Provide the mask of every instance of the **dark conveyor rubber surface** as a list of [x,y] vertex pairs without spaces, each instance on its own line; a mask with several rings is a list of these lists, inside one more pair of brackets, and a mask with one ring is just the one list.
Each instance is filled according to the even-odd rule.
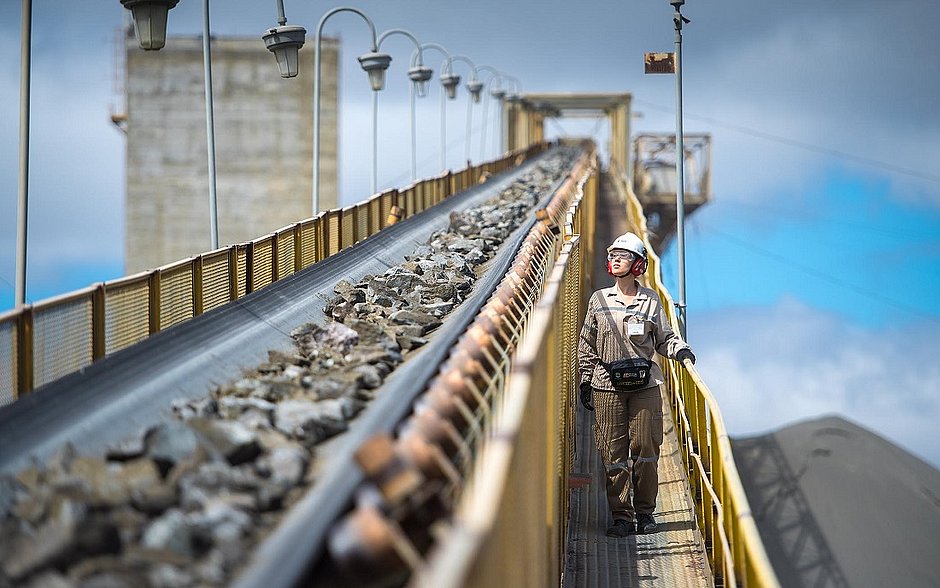
[[254,293],[168,329],[49,384],[0,409],[0,474],[28,466],[32,457],[43,460],[69,441],[87,455],[102,455],[109,445],[168,418],[174,400],[198,398],[267,360],[269,351],[289,352],[295,346],[289,332],[306,323],[324,321],[323,306],[338,280],[358,280],[367,274],[379,274],[400,262],[435,231],[447,227],[450,212],[474,206],[498,194],[535,166],[548,152],[444,201],[437,206],[397,223],[360,243]]

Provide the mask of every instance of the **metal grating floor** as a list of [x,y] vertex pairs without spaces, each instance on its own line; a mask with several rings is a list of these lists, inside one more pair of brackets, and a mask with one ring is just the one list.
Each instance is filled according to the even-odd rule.
[[626,538],[610,538],[604,533],[612,521],[604,494],[603,465],[595,448],[592,434],[593,414],[580,407],[577,413],[577,444],[574,469],[584,478],[573,476],[570,505],[569,535],[563,584],[565,588],[622,587],[700,587],[713,585],[701,541],[701,535],[695,528],[694,510],[676,440],[676,432],[666,406],[664,420],[665,431],[659,466],[660,488],[655,516],[660,530],[653,535],[632,535]]

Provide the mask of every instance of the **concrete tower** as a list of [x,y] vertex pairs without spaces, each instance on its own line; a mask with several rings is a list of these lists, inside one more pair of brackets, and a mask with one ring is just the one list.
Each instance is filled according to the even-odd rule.
[[[201,36],[169,38],[163,50],[150,52],[139,50],[132,34],[124,43],[126,112],[111,116],[127,136],[125,270],[128,275],[186,258],[211,249],[210,233],[205,95]],[[211,49],[215,130],[218,225],[220,246],[252,240],[286,225],[312,216],[312,143],[314,44],[310,39],[300,51],[300,75],[290,79],[281,79],[273,57],[259,38],[213,37]],[[337,114],[337,79],[338,41],[324,38],[322,65],[321,124],[321,210],[336,208]]]

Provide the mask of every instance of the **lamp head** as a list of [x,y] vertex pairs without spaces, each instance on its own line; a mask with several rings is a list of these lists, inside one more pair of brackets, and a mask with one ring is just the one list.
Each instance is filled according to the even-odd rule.
[[496,89],[491,90],[490,94],[495,98],[499,99],[503,99],[506,95],[506,91],[500,88],[496,88]]
[[481,92],[483,87],[483,83],[477,80],[472,80],[467,82],[466,86],[471,94],[474,103],[479,103],[481,99]]
[[176,6],[179,0],[119,0],[126,9],[131,10],[137,39],[140,48],[146,50],[158,50],[164,47],[166,39],[167,15],[168,11]]
[[303,45],[305,41],[306,30],[303,26],[291,25],[282,25],[270,29],[262,35],[266,48],[274,54],[277,62],[281,77],[290,78],[298,75],[299,67],[298,51]]
[[456,97],[457,88],[461,79],[459,75],[450,73],[441,75],[441,82],[446,91],[448,99],[454,100]]
[[373,91],[379,91],[384,88],[385,78],[385,72],[388,68],[392,59],[390,55],[382,53],[370,52],[359,57],[358,59],[363,70],[366,71],[369,77],[370,85]]
[[408,74],[409,79],[413,82],[416,94],[419,97],[423,97],[427,96],[428,90],[428,82],[432,79],[433,73],[432,69],[422,65],[409,69]]

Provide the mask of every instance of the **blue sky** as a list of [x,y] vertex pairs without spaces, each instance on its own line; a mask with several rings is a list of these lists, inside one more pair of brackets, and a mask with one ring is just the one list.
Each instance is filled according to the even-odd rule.
[[[713,201],[689,218],[686,230],[689,336],[699,358],[698,367],[719,399],[732,434],[758,433],[800,419],[836,412],[874,430],[940,466],[940,437],[931,425],[940,419],[940,345],[933,335],[940,318],[940,77],[940,43],[934,30],[940,11],[936,0],[861,1],[775,0],[688,0],[683,12],[693,20],[684,31],[685,130],[713,135]],[[34,16],[28,298],[35,301],[123,275],[124,141],[107,117],[117,98],[112,82],[114,42],[125,12],[116,0],[90,4],[33,0]],[[633,92],[633,133],[674,130],[674,79],[642,75],[643,52],[672,50],[672,9],[665,0],[570,2],[445,1],[432,4],[368,0],[355,4],[371,16],[380,31],[396,26],[521,79],[523,92]],[[0,313],[13,305],[19,72],[19,2],[4,2],[0,16]],[[342,37],[341,199],[345,204],[367,198],[369,179],[361,154],[370,152],[371,97],[354,57],[367,49],[366,27],[353,16],[333,18],[325,32]],[[380,97],[380,188],[408,183],[406,42],[388,40],[394,58],[387,88]],[[275,22],[275,2],[230,0],[212,3],[214,34],[257,36]],[[419,176],[438,174],[439,105],[436,90],[419,104]],[[458,167],[464,154],[465,96],[448,106],[448,167]],[[170,34],[199,34],[202,2],[183,0],[170,14]],[[312,30],[329,5],[285,0],[288,20]],[[594,121],[563,120],[548,124],[549,135],[591,133]],[[676,295],[675,250],[664,251],[665,277]],[[474,126],[471,154],[478,158],[481,128]],[[56,7],[66,10],[65,19],[51,14]]]
[[[925,320],[940,323],[940,313],[934,304],[940,291],[940,216],[934,206],[914,201],[893,202],[888,180],[862,178],[840,165],[821,172],[818,185],[804,194],[811,207],[788,201],[786,189],[771,202],[758,204],[714,202],[689,218],[686,231],[688,296],[692,311],[709,312],[734,304],[770,305],[787,293],[870,329]],[[674,266],[668,266],[666,277],[676,292],[677,276]],[[675,255],[674,245],[665,253],[667,258]],[[740,287],[727,287],[738,280]]]

